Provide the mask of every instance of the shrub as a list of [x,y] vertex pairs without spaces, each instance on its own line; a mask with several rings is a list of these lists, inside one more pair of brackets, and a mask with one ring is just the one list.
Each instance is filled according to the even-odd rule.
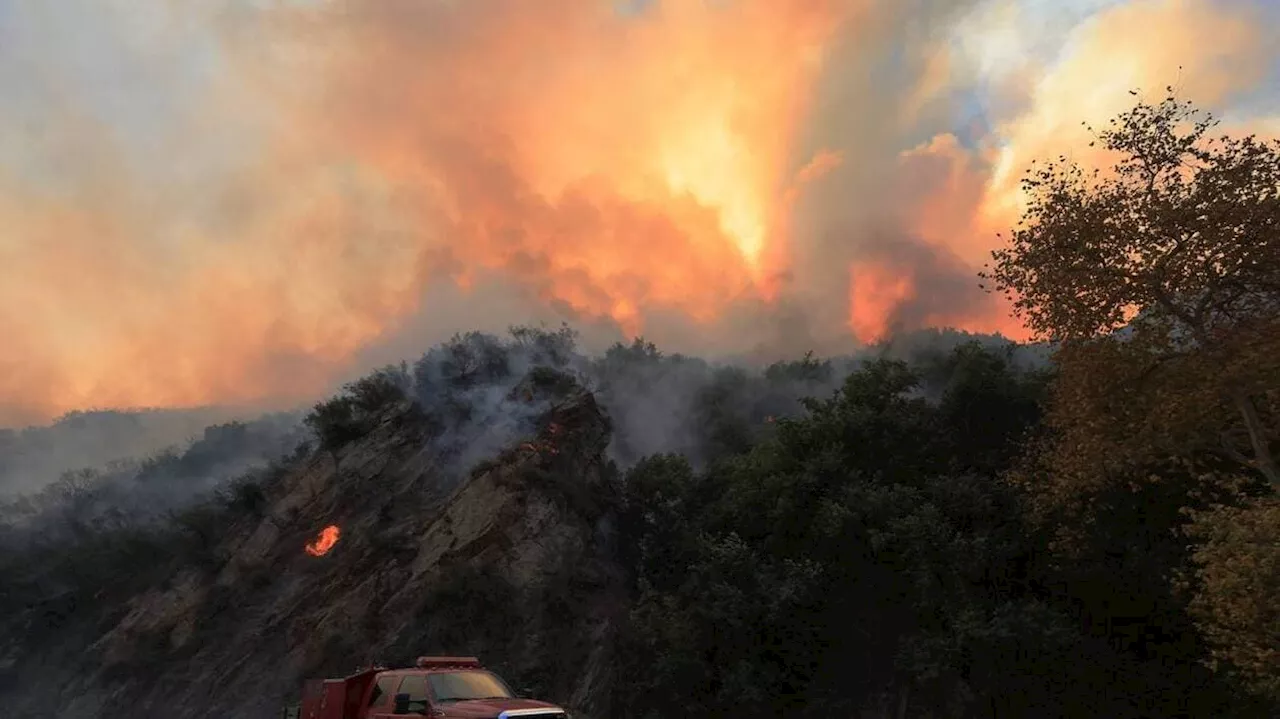
[[333,451],[363,435],[361,424],[356,418],[354,402],[347,396],[337,396],[315,405],[304,421],[315,433],[321,447],[327,450]]
[[259,517],[264,513],[267,501],[266,495],[261,485],[256,482],[250,477],[241,477],[229,483],[227,487],[219,492],[220,498],[223,504],[229,511]]

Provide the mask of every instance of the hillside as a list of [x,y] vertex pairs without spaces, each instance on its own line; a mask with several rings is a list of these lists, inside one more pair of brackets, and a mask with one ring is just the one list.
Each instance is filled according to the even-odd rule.
[[[92,475],[8,505],[0,535],[0,700],[12,717],[266,719],[297,695],[304,677],[340,675],[369,662],[406,663],[420,653],[477,654],[524,691],[558,702],[587,717],[738,716],[1265,716],[1277,706],[1241,664],[1210,635],[1219,580],[1196,572],[1240,561],[1237,539],[1185,539],[1227,516],[1255,520],[1257,487],[1164,467],[1160,483],[1067,487],[1047,462],[1064,433],[1063,391],[1081,388],[1070,353],[1046,369],[1019,359],[1024,349],[975,342],[832,362],[809,356],[755,370],[664,354],[641,340],[591,359],[577,352],[572,332],[517,329],[506,339],[473,333],[436,347],[415,363],[378,370],[317,405],[305,420],[310,439],[264,466],[221,480],[193,475],[215,448],[254,446],[245,424],[211,429],[201,441],[152,465],[166,471]],[[340,532],[329,552],[316,556],[304,549],[330,527]],[[1192,447],[1187,462],[1218,462]]]
[[[546,397],[547,390],[526,382],[515,389],[525,401],[547,403],[532,441],[512,447],[452,490],[440,458],[431,452],[429,427],[405,402],[380,411],[375,429],[333,452],[319,451],[280,469],[255,505],[228,512],[196,562],[172,566],[172,575],[135,594],[89,608],[62,607],[67,623],[40,640],[34,628],[59,610],[47,601],[8,622],[4,702],[12,717],[77,716],[268,716],[295,695],[303,677],[344,672],[369,661],[406,661],[427,646],[486,656],[537,691],[565,698],[576,706],[608,716],[610,633],[625,605],[621,572],[609,551],[609,518],[616,509],[602,455],[610,428],[590,395],[576,389]],[[329,523],[341,527],[341,539],[325,557],[310,556],[302,547]]]
[[[172,448],[180,448],[202,438],[209,427],[231,422],[245,413],[215,407],[185,410],[158,410],[73,412],[48,425],[9,429],[0,428],[0,498],[37,491],[66,472],[128,468],[131,463]],[[260,461],[270,444],[288,443],[287,433],[299,418],[286,414],[262,416],[249,423],[260,440],[252,447],[245,447],[236,460],[243,466]],[[231,459],[224,451],[219,457]]]

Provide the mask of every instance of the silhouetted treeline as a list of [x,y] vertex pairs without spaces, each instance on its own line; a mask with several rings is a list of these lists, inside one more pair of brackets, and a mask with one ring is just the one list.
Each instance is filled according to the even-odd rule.
[[[647,441],[636,432],[664,435],[663,421],[683,428],[696,452],[647,455],[618,476],[618,561],[632,578],[631,607],[619,656],[618,716],[842,716],[873,705],[889,716],[1260,716],[1278,707],[1257,677],[1271,670],[1206,639],[1230,599],[1247,618],[1262,610],[1229,591],[1232,579],[1203,571],[1267,559],[1254,551],[1276,526],[1253,519],[1262,482],[1215,485],[1197,466],[1167,458],[1128,480],[1071,484],[1052,461],[1076,430],[1071,400],[1079,390],[1080,355],[1073,350],[1046,368],[1018,365],[1016,348],[970,342],[908,361],[886,357],[832,362],[809,355],[757,371],[665,355],[642,339],[590,359],[576,352],[573,333],[521,329],[507,339],[472,333],[443,344],[414,364],[377,371],[319,406],[306,418],[317,446],[226,483],[206,498],[145,522],[100,499],[208,469],[206,462],[252,435],[241,424],[213,428],[185,453],[164,455],[130,471],[131,490],[95,476],[69,476],[28,502],[0,539],[0,610],[27,623],[5,629],[31,647],[76,621],[104,621],[99,608],[163,582],[179,567],[220,566],[216,539],[255,518],[292,462],[357,440],[380,421],[413,422],[427,431],[441,457],[482,459],[531,430],[538,408],[513,396],[532,375],[592,387],[615,421],[615,456]],[[29,532],[32,511],[45,519],[42,532]],[[454,467],[459,482],[471,459]],[[681,388],[663,399],[664,383]]]
[[231,421],[241,414],[226,408],[210,407],[187,409],[101,410],[70,412],[47,425],[21,428],[0,428],[0,497],[36,492],[66,472],[87,469],[102,470],[113,464],[132,462],[172,447],[182,447],[199,438],[207,427]]
[[[880,359],[851,374],[832,396],[809,402],[806,415],[779,421],[775,434],[699,473],[680,455],[652,456],[627,474],[626,548],[636,583],[623,675],[635,680],[618,688],[627,716],[849,716],[872,705],[888,716],[986,717],[1023,716],[1268,716],[1280,706],[1233,681],[1230,665],[1205,642],[1194,607],[1205,589],[1197,583],[1188,509],[1209,507],[1212,500],[1248,504],[1246,495],[1196,495],[1187,491],[1193,479],[1171,468],[1155,487],[1113,486],[1095,496],[1087,513],[1067,515],[1025,472],[1057,431],[1044,423],[1046,400],[1056,391],[1053,374],[1016,372],[998,352],[965,345],[931,367]],[[944,386],[936,402],[916,391],[929,374]],[[1068,551],[1063,536],[1077,540]]]
[[[1020,361],[1017,347],[963,343],[943,352],[917,352],[911,362],[886,356],[837,363],[808,356],[756,372],[665,354],[643,340],[616,346],[596,360],[553,362],[557,371],[578,372],[616,418],[615,455],[642,441],[647,422],[681,427],[695,452],[651,454],[619,477],[619,560],[632,577],[631,610],[618,656],[617,716],[843,716],[872,707],[889,716],[1266,716],[1280,708],[1266,682],[1277,676],[1256,638],[1245,645],[1222,643],[1234,620],[1264,626],[1273,601],[1249,581],[1274,582],[1267,491],[1263,478],[1221,461],[1221,451],[1191,443],[1157,456],[1115,427],[1110,450],[1146,457],[1127,475],[1091,456],[1097,445],[1080,442],[1119,415],[1094,392],[1124,378],[1129,364],[1110,365],[1117,340],[1063,351],[1048,368]],[[378,373],[316,409],[309,419],[322,437],[335,402],[357,407],[355,432],[332,441],[352,442],[383,400],[415,402],[426,419],[449,412],[477,423],[476,404],[457,400],[487,381],[507,393],[512,355],[524,353],[520,342],[473,335],[456,339],[412,369]],[[424,371],[442,356],[452,357],[445,374]],[[1205,411],[1203,432],[1214,432],[1214,414]],[[1257,568],[1253,577],[1239,578],[1241,564]],[[664,386],[681,388],[664,399]]]

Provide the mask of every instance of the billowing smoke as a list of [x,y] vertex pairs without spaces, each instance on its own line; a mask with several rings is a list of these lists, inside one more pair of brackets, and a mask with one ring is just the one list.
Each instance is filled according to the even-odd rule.
[[46,485],[64,473],[90,468],[98,468],[156,454],[174,447],[183,447],[201,436],[207,427],[236,419],[230,411],[211,408],[198,410],[155,410],[143,412],[102,411],[69,413],[50,425],[29,427],[19,430],[0,429],[0,495],[32,491]]
[[1166,84],[1254,129],[1274,128],[1275,7],[1262,0],[1090,0],[1063,4],[1006,0],[852,0],[611,3],[605,0],[423,0],[185,3],[145,0],[64,3],[18,0],[0,4],[0,308],[0,426],[40,421],[89,407],[297,406],[375,363],[413,354],[459,330],[501,330],[511,323],[570,320],[596,350],[641,333],[668,351],[773,360],[811,348],[826,354],[923,326],[949,326],[1024,336],[996,299],[978,290],[976,272],[996,238],[1018,216],[1017,178],[1030,160],[1070,151],[1087,160],[1080,121],[1100,122],[1129,104],[1131,87],[1159,93]]
[[[29,526],[59,538],[87,536],[96,532],[147,524],[168,518],[170,514],[238,487],[265,484],[265,473],[275,471],[293,455],[307,451],[311,439],[293,414],[268,414],[246,422],[234,421],[206,426],[188,441],[178,442],[159,451],[121,458],[98,465],[71,466],[54,473],[48,465],[23,465],[24,452],[47,444],[74,449],[78,428],[66,426],[77,418],[66,419],[51,428],[29,429],[28,435],[0,448],[0,527],[5,531]],[[95,418],[99,427],[114,423],[119,437],[152,439],[163,433],[138,426],[154,417],[133,418],[136,426],[128,427],[129,417]],[[168,420],[195,421],[178,413],[166,413]]]
[[[397,441],[418,441],[441,486],[455,484],[479,465],[539,433],[539,425],[559,406],[575,403],[580,392],[591,392],[613,426],[607,455],[624,471],[641,458],[658,453],[680,453],[697,466],[748,449],[771,431],[773,421],[801,413],[803,397],[827,397],[868,357],[902,358],[924,372],[922,392],[937,394],[929,369],[945,371],[949,353],[960,343],[976,341],[991,348],[1016,351],[1012,358],[1028,370],[1044,363],[1037,350],[993,336],[934,330],[902,333],[850,355],[822,359],[809,353],[763,367],[715,362],[661,350],[650,342],[618,343],[599,355],[580,348],[578,334],[566,326],[554,331],[519,327],[500,334],[467,332],[435,346],[415,360],[374,370],[305,413],[270,413],[252,419],[200,424],[225,417],[222,410],[77,413],[48,426],[0,432],[0,524],[15,525],[44,518],[51,527],[72,519],[86,527],[115,522],[148,522],[246,484],[270,484],[271,474],[314,449],[336,449],[389,423],[401,433]],[[162,448],[154,444],[167,437],[175,438]]]

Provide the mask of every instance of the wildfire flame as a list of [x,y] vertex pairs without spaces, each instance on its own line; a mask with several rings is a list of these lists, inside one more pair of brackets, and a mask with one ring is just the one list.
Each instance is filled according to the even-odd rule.
[[341,534],[339,526],[335,525],[331,525],[324,528],[320,533],[317,539],[305,546],[305,550],[309,555],[318,557],[326,555],[337,543]]
[[540,454],[559,455],[559,449],[549,442],[524,442],[519,446],[526,451]]
[[554,443],[554,438],[561,434],[563,427],[559,424],[551,421],[546,428],[545,432],[547,438],[541,438],[521,443],[520,449],[538,454],[558,455],[560,450]]

